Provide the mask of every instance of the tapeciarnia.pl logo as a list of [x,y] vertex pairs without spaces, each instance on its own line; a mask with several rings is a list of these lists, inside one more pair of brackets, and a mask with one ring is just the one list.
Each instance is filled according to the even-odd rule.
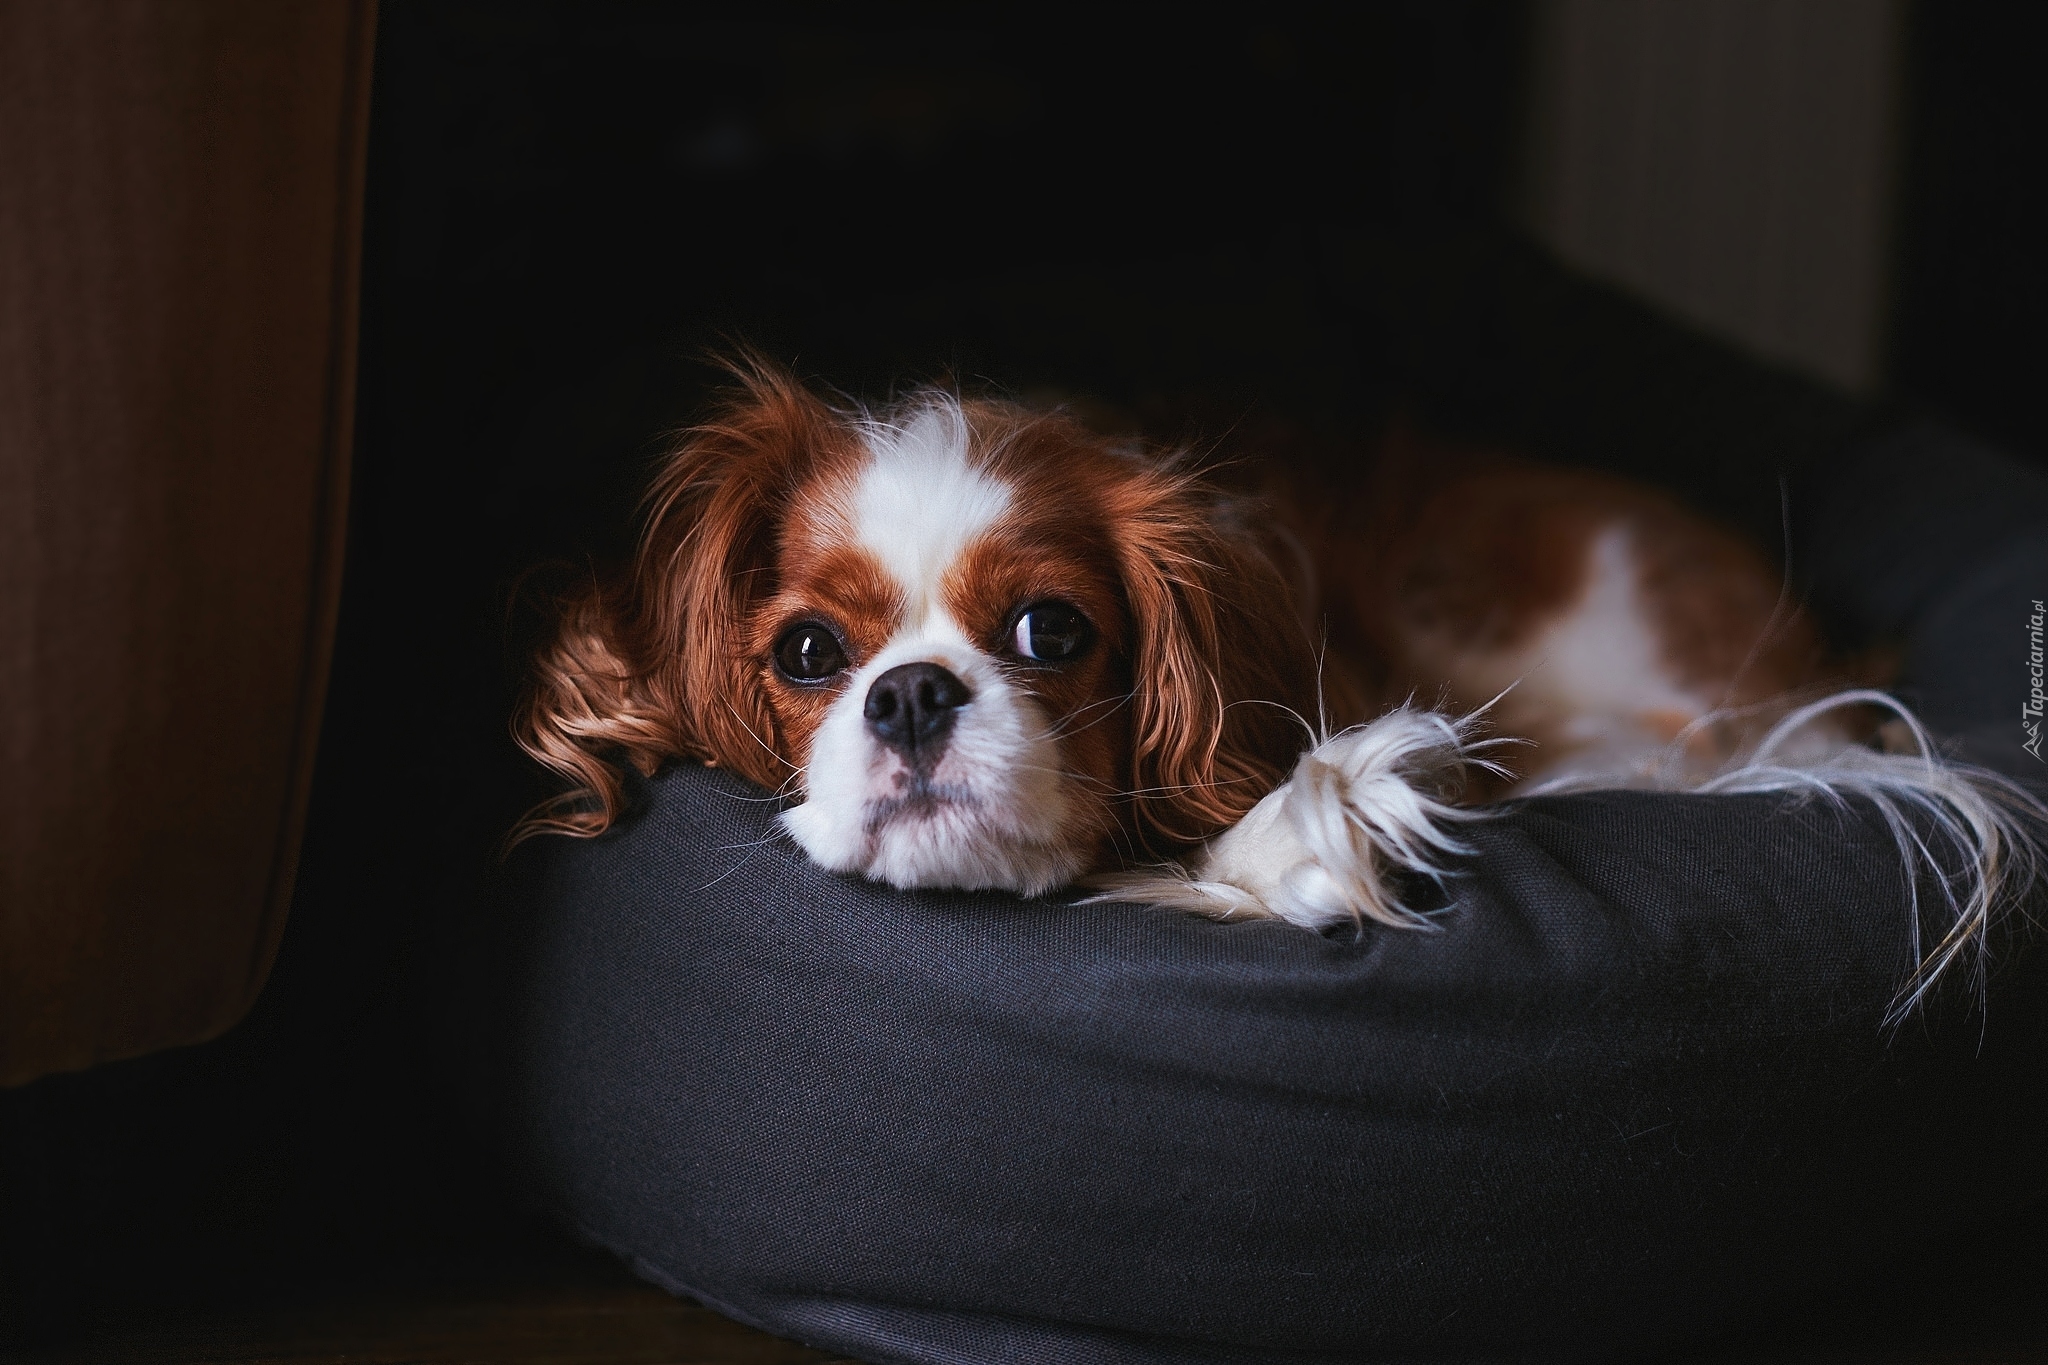
[[2021,747],[2039,761],[2044,761],[2041,752],[2043,706],[2048,704],[2048,694],[2044,694],[2044,619],[2048,619],[2048,606],[2039,598],[2032,602],[2033,611],[2029,623],[2030,649],[2028,663],[2031,681],[2029,698],[2023,707],[2022,725],[2027,737]]

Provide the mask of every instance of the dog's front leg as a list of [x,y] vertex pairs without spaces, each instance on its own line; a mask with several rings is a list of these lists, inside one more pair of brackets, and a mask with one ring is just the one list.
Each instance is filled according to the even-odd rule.
[[1472,721],[1403,706],[1363,726],[1325,738],[1303,755],[1291,777],[1195,856],[1187,869],[1130,873],[1097,879],[1107,899],[1134,900],[1191,910],[1216,918],[1272,917],[1313,929],[1368,919],[1400,927],[1424,927],[1428,919],[1402,900],[1399,883],[1418,876],[1441,883],[1447,860],[1465,849],[1451,830],[1475,812],[1451,804],[1469,764],[1486,762],[1473,754]]

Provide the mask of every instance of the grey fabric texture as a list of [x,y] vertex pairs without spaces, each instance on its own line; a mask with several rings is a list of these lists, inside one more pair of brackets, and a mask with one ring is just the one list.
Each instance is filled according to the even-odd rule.
[[[1873,813],[1776,798],[1595,794],[1521,802],[1480,824],[1437,931],[1314,935],[1280,924],[1214,924],[1156,910],[993,895],[904,894],[818,871],[774,831],[772,800],[718,772],[678,767],[645,784],[632,819],[600,841],[530,841],[507,869],[516,969],[505,1122],[536,1198],[654,1281],[781,1334],[879,1363],[1580,1359],[1673,1339],[1901,1256],[1947,1227],[2009,1209],[2041,1193],[2043,965],[2017,917],[1999,929],[1985,998],[1959,978],[1898,1031],[1881,1020],[1911,968],[1905,888],[1889,836]],[[1877,433],[1803,473],[1794,494],[1795,573],[1837,621],[1905,642],[1903,690],[1976,760],[2037,781],[2042,768],[2020,748],[2031,601],[2048,593],[2048,480],[1940,429],[1914,424]]]

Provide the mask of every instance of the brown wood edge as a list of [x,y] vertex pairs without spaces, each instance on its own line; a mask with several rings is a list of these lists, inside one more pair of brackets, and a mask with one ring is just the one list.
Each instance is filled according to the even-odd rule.
[[195,1043],[219,1036],[244,1018],[260,994],[276,957],[291,906],[324,720],[345,567],[354,433],[367,153],[378,0],[351,0],[344,91],[345,106],[337,164],[337,228],[331,272],[330,357],[326,388],[321,490],[317,506],[313,589],[298,687],[298,724],[289,766],[286,805],[275,840],[261,931],[254,943],[240,998]]
[[287,769],[286,800],[275,838],[262,918],[238,997],[196,1033],[145,1047],[95,1051],[89,1058],[0,1078],[0,1090],[28,1084],[46,1075],[71,1072],[217,1039],[244,1019],[262,991],[276,957],[291,904],[321,734],[338,617],[346,548],[354,428],[364,195],[378,0],[346,0],[350,12],[344,68],[344,116],[338,150],[337,228],[330,274],[329,366],[325,387],[319,495],[315,506],[312,586],[298,686],[297,725]]

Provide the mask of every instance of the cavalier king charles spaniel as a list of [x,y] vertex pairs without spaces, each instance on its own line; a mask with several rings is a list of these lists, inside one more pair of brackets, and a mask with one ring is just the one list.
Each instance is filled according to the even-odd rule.
[[[1321,928],[1340,923],[1427,924],[1416,879],[1442,881],[1461,846],[1456,831],[1495,798],[1593,785],[1861,796],[1885,809],[1910,865],[1935,827],[1975,870],[1951,891],[1954,929],[1929,955],[1927,977],[1980,935],[2001,885],[2032,865],[2031,800],[1998,778],[1943,762],[1898,704],[1830,672],[1816,632],[1755,548],[1656,493],[1615,479],[1389,435],[1376,453],[1235,462],[1222,486],[1184,455],[1101,434],[1069,413],[927,390],[882,413],[833,405],[769,364],[748,360],[735,395],[667,457],[646,499],[644,532],[628,573],[566,598],[515,731],[569,791],[530,816],[523,830],[598,835],[621,813],[626,764],[646,775],[674,759],[716,764],[788,797],[781,827],[820,866],[906,888],[998,888],[1030,896],[1083,880],[1108,897]],[[1875,709],[1890,709],[1894,754],[1869,746]]]

